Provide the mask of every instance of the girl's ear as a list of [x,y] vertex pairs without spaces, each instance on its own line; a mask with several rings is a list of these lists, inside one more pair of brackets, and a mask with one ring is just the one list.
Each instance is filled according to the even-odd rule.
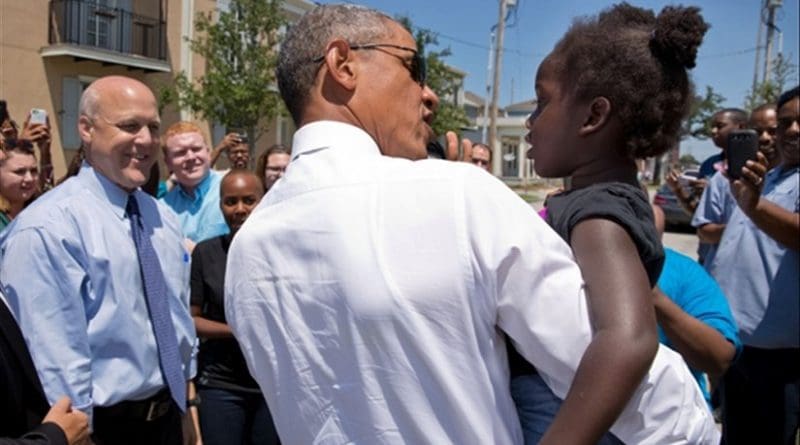
[[600,130],[610,119],[612,109],[611,102],[605,97],[599,96],[592,99],[592,100],[588,108],[588,112],[582,126],[579,131],[580,136],[585,136]]

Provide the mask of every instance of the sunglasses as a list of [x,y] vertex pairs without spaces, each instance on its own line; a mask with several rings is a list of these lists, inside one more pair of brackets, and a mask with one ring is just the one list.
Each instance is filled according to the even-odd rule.
[[[364,44],[362,45],[350,45],[348,49],[355,50],[376,50],[392,56],[399,59],[410,73],[413,80],[423,87],[427,77],[427,66],[425,58],[415,49],[403,46],[391,44]],[[383,48],[392,48],[410,52],[414,55],[410,60],[386,50]],[[312,60],[312,63],[320,63],[325,57],[324,55]]]

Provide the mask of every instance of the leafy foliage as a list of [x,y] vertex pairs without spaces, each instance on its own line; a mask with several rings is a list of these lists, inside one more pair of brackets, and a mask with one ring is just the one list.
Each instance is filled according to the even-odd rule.
[[711,129],[710,120],[715,112],[722,108],[722,104],[726,99],[722,96],[714,91],[711,86],[706,86],[705,95],[696,95],[692,104],[689,115],[685,121],[681,133],[681,139],[692,137],[699,139],[706,139],[710,137],[711,133]]
[[256,141],[266,130],[266,126],[282,109],[282,102],[275,86],[275,70],[280,28],[285,22],[281,12],[282,0],[231,0],[229,12],[221,11],[217,20],[213,20],[213,13],[198,13],[195,22],[196,38],[189,40],[191,50],[206,60],[205,74],[192,80],[183,71],[177,75],[172,86],[162,88],[159,94],[162,103],[176,102],[182,108],[188,109],[206,119],[218,122],[227,127],[250,131],[251,141]]
[[776,102],[780,94],[787,88],[791,87],[790,83],[796,71],[796,66],[791,61],[791,56],[788,58],[783,57],[783,54],[780,54],[773,60],[771,69],[772,77],[760,83],[756,84],[755,88],[750,90],[746,97],[744,106],[748,112],[760,105],[767,103],[772,103]]
[[432,31],[424,29],[418,29],[414,32],[412,23],[408,17],[400,17],[396,19],[415,36],[418,51],[425,56],[427,67],[427,85],[438,95],[440,102],[432,124],[433,130],[437,136],[443,135],[446,131],[458,131],[470,123],[462,106],[456,105],[454,99],[458,93],[462,77],[446,64],[443,59],[451,55],[450,49],[446,48],[440,51],[429,51],[430,47],[438,45],[438,39]]

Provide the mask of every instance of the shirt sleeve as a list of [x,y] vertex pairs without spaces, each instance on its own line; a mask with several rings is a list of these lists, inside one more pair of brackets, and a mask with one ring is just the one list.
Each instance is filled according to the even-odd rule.
[[53,404],[64,395],[69,396],[74,407],[92,417],[92,374],[86,310],[83,294],[91,291],[77,251],[67,241],[42,228],[25,228],[11,235],[6,241],[0,267],[0,277],[11,309],[17,319],[26,341],[49,403]]
[[701,197],[692,219],[691,225],[698,228],[709,223],[721,224],[726,222],[724,215],[724,193],[726,192],[721,186],[721,179],[725,180],[718,171],[709,181]]

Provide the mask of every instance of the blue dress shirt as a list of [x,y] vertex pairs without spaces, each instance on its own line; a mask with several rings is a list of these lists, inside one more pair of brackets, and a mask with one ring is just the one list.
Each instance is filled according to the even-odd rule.
[[[737,205],[735,199],[732,194],[728,178],[720,172],[716,172],[708,181],[707,186],[702,194],[696,210],[691,221],[692,226],[698,228],[708,223],[719,224],[727,224],[733,211]],[[702,261],[703,266],[708,269],[713,260],[719,244],[714,244],[706,243],[701,241],[698,246],[698,256]]]
[[187,193],[179,183],[161,199],[177,214],[185,237],[197,243],[204,240],[229,233],[229,229],[220,208],[220,186],[222,175],[214,171],[209,171],[208,175],[195,187],[193,194]]
[[[715,260],[710,270],[727,297],[740,330],[739,334],[744,345],[766,349],[800,347],[800,280],[797,275],[800,268],[800,253],[779,243],[757,227],[747,215],[737,206],[730,218],[722,237]],[[800,170],[796,167],[785,170],[779,167],[767,172],[764,182],[763,198],[791,212],[800,213]]]
[[[709,274],[694,260],[669,248],[665,248],[666,260],[661,274],[658,281],[658,285],[667,297],[688,314],[716,330],[735,347],[737,356],[742,349],[742,345],[738,335],[738,329],[725,296],[719,286]],[[710,396],[703,373],[697,370],[690,368],[706,398],[710,403]],[[658,330],[660,342],[672,348],[672,344],[659,325]]]
[[[77,176],[43,195],[17,217],[0,237],[0,278],[11,309],[19,322],[49,402],[53,403],[65,394],[72,399],[73,406],[92,415],[92,406],[109,406],[125,400],[137,400],[149,397],[165,387],[159,364],[155,338],[148,313],[136,251],[125,210],[128,194],[85,163]],[[196,335],[189,309],[190,256],[185,249],[181,232],[174,214],[165,206],[138,189],[136,193],[142,216],[153,229],[152,242],[164,273],[172,321],[175,326],[184,373],[187,380],[195,375]]]

